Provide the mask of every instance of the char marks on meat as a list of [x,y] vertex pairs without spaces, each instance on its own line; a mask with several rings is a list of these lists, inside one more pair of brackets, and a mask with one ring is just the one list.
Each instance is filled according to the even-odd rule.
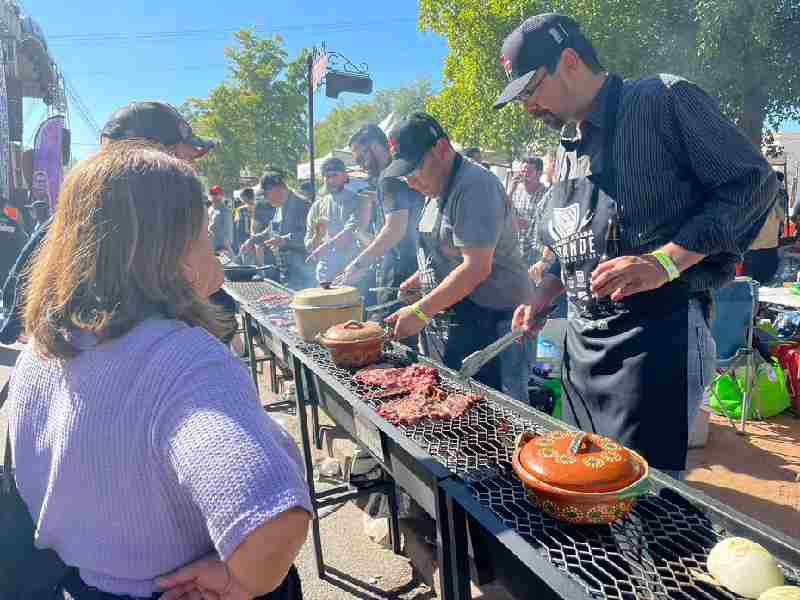
[[259,297],[257,301],[260,304],[269,309],[284,308],[290,304],[291,300],[291,295],[284,293],[266,293]]
[[453,419],[461,416],[467,412],[470,408],[483,399],[480,395],[457,393],[451,393],[436,385],[425,385],[414,389],[410,395],[384,403],[377,411],[379,415],[395,425],[412,425],[427,417],[433,419]]
[[439,384],[439,374],[436,368],[428,366],[415,364],[404,368],[372,368],[364,369],[356,373],[354,377],[359,383],[381,387],[385,389],[404,388],[416,388],[422,386]]

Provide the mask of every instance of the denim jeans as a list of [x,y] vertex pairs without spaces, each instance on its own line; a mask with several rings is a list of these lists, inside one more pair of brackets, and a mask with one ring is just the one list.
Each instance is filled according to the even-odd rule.
[[[530,401],[528,389],[531,370],[535,355],[535,341],[524,336],[519,342],[514,344],[505,350],[499,355],[501,371],[501,391],[505,394],[528,405]],[[511,320],[507,320],[498,322],[497,329],[498,338],[511,331]]]

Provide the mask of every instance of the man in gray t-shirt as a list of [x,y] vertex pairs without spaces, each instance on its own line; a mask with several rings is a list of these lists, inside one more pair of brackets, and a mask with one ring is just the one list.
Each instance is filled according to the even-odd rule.
[[[486,169],[455,152],[445,132],[433,118],[424,113],[415,113],[398,125],[390,134],[389,141],[393,160],[381,177],[404,177],[409,186],[428,197],[419,222],[419,270],[400,287],[407,292],[417,288],[423,298],[411,306],[401,309],[386,320],[394,326],[396,338],[406,337],[425,330],[426,352],[452,368],[460,368],[462,360],[471,353],[486,346],[509,331],[514,309],[519,301],[530,297],[532,291],[520,250],[513,209],[498,178]],[[527,384],[533,347],[524,341],[508,349],[478,372],[477,379],[522,401],[528,401]]]
[[209,216],[209,233],[211,236],[215,252],[220,252],[224,251],[232,253],[232,248],[234,229],[232,210],[225,205],[225,198],[222,189],[218,186],[213,186],[210,191],[210,197],[212,206]]

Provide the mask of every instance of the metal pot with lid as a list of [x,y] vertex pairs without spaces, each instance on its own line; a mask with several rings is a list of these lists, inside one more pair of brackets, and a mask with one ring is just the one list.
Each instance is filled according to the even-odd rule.
[[306,289],[298,292],[294,295],[291,306],[294,310],[297,330],[301,338],[309,342],[315,341],[317,335],[335,325],[352,320],[361,321],[363,314],[363,302],[357,289],[349,286],[335,287],[328,283],[323,283],[320,287]]
[[557,519],[578,524],[607,524],[620,519],[634,507],[637,498],[647,490],[648,464],[640,455],[609,438],[590,433],[567,431],[552,431],[539,436],[524,434],[518,438],[513,458],[513,468],[525,487],[531,501],[544,512]]
[[361,322],[353,320],[331,327],[324,334],[317,336],[318,342],[329,350],[334,364],[343,368],[360,368],[377,362],[381,359],[383,351],[383,345],[389,334],[381,325],[375,322]]

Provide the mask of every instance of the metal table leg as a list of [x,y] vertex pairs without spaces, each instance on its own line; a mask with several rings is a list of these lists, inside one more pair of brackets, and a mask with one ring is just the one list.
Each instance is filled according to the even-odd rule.
[[468,553],[467,524],[466,511],[448,495],[446,499],[448,523],[451,539],[450,544],[454,600],[471,600],[470,570]]
[[247,350],[251,373],[257,390],[258,390],[258,376],[257,367],[254,344],[251,333],[252,319],[251,315],[245,310],[241,309],[243,315],[245,346]]
[[301,442],[306,470],[307,481],[309,488],[313,512],[312,527],[312,534],[315,562],[318,577],[323,578],[325,574],[325,568],[321,542],[320,526],[317,511],[317,502],[314,478],[314,470],[306,409],[307,397],[306,387],[303,375],[304,370],[303,363],[296,357],[292,356],[296,397],[296,404],[301,436]]
[[393,479],[392,481],[387,496],[389,507],[389,526],[392,543],[392,549],[395,554],[400,554],[402,550],[401,545],[401,537],[399,523],[399,510],[397,496],[397,490]]
[[448,512],[448,499],[446,493],[437,485],[436,490],[436,519],[437,541],[437,556],[439,567],[439,578],[442,600],[456,600],[453,587],[454,578],[453,573],[453,552],[451,548],[453,541],[453,536],[450,529],[450,520]]

